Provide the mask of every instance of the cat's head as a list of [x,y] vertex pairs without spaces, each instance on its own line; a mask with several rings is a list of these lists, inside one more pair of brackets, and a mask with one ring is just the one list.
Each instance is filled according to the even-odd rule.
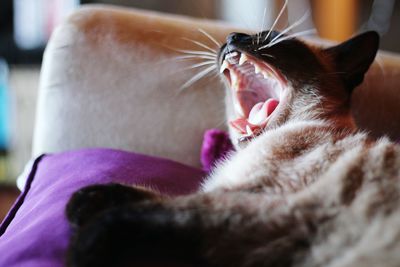
[[297,39],[286,37],[275,31],[266,31],[255,35],[250,35],[239,33],[233,33],[228,36],[226,44],[221,47],[218,60],[221,74],[226,82],[227,86],[227,115],[232,139],[245,142],[257,136],[263,132],[280,126],[289,121],[296,120],[321,119],[331,121],[339,127],[355,128],[354,122],[350,113],[350,99],[352,90],[363,81],[364,75],[375,58],[380,38],[376,32],[366,32],[336,46],[325,48],[309,45]]

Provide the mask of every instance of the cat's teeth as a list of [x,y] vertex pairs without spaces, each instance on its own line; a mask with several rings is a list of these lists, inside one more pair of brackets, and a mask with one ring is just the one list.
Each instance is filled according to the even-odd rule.
[[261,72],[261,68],[256,64],[254,64],[255,72],[255,74],[257,74]]
[[229,67],[229,63],[228,62],[224,60],[222,66],[221,64],[220,73],[221,75],[223,73],[225,69]]
[[247,55],[245,53],[241,53],[241,56],[239,60],[239,66],[244,64],[248,59]]
[[230,59],[239,55],[239,53],[235,51],[233,52],[232,52],[226,55],[225,58],[226,59]]
[[232,64],[236,64],[238,63],[237,58],[239,55],[239,53],[237,52],[232,52],[230,53],[225,56],[225,60],[229,62],[228,63]]
[[253,135],[253,131],[252,131],[250,126],[248,125],[246,125],[246,131],[248,135]]

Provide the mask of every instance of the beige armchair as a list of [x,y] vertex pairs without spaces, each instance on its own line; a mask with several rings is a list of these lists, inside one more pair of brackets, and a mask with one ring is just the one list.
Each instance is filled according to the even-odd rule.
[[[176,50],[205,50],[187,39],[201,42],[216,49],[216,44],[198,29],[204,30],[220,42],[235,29],[222,23],[169,15],[163,15],[146,11],[105,6],[88,6],[78,11],[56,30],[45,52],[41,80],[34,138],[33,154],[37,155],[46,152],[54,152],[86,147],[112,147],[165,157],[194,166],[199,166],[199,152],[204,130],[210,128],[225,128],[223,100],[224,96],[224,89],[218,77],[211,77],[203,79],[182,91],[180,87],[192,77],[198,73],[198,69],[185,69],[196,61],[180,60],[175,58],[184,55]],[[355,91],[353,102],[354,106],[353,110],[356,120],[360,127],[369,131],[376,136],[387,134],[395,138],[400,137],[400,89],[397,85],[400,81],[400,56],[381,52],[378,57],[377,63],[371,68],[363,85]]]

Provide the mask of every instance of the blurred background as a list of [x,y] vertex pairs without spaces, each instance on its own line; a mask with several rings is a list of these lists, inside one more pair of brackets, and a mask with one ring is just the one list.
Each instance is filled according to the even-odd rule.
[[[382,38],[381,49],[400,53],[400,3],[393,0],[289,0],[286,6],[284,0],[126,0],[0,0],[0,203],[5,203],[6,191],[15,196],[14,186],[16,177],[20,174],[31,155],[32,138],[40,69],[44,50],[53,30],[66,16],[83,4],[101,3],[140,8],[201,18],[222,20],[240,27],[254,30],[269,29],[281,12],[280,20],[275,24],[275,29],[282,30],[291,25],[296,25],[290,33],[309,34],[338,41],[348,38],[359,31],[374,30],[378,31]],[[0,208],[0,220],[2,212]]]

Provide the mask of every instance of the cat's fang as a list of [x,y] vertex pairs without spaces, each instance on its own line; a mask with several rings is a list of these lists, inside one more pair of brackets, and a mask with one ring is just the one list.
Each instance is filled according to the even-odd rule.
[[249,136],[253,135],[254,134],[250,126],[248,125],[246,125],[246,131]]
[[231,59],[239,55],[240,54],[236,51],[235,51],[233,52],[232,52],[226,55],[225,58],[227,60]]
[[239,61],[239,66],[243,65],[248,59],[249,59],[245,53],[241,53],[241,55]]
[[225,70],[226,69],[230,68],[229,67],[229,63],[228,62],[224,60],[221,66],[220,70],[220,74],[222,74]]

